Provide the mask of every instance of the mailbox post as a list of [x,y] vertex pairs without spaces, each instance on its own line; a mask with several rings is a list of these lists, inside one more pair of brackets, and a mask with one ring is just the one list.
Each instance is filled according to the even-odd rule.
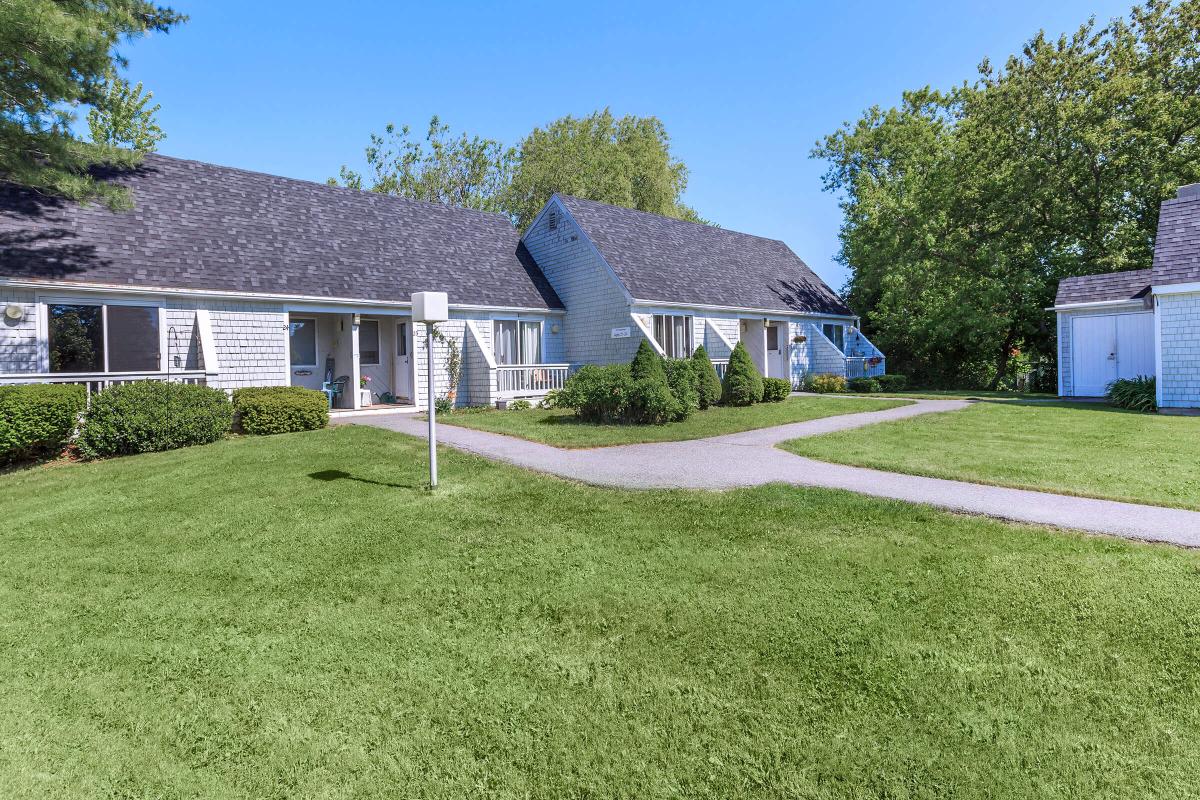
[[434,324],[448,320],[448,301],[447,294],[443,292],[418,292],[411,295],[412,318],[414,323],[420,322],[425,324],[426,330],[427,384],[427,408],[430,484],[431,489],[437,487],[437,478],[435,399],[436,390],[435,381],[434,352]]

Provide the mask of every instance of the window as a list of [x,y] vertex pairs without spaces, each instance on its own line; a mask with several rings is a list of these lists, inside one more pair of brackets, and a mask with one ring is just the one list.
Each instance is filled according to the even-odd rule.
[[312,318],[300,318],[292,317],[289,321],[290,360],[292,367],[315,367],[317,358],[316,320]]
[[822,325],[822,332],[840,351],[844,351],[844,326],[837,324],[831,324],[827,323]]
[[408,356],[408,323],[402,322],[397,324],[397,356],[402,357]]
[[766,328],[767,342],[767,349],[770,351],[777,351],[780,349],[779,344],[779,326],[775,325],[771,325]]
[[528,364],[537,364],[542,362],[542,321],[495,320],[493,325],[495,358],[499,365]]
[[161,356],[160,312],[159,307],[131,305],[47,304],[49,371],[61,373],[84,372],[137,372],[158,371],[162,369]]
[[374,320],[362,320],[359,327],[359,343],[360,365],[367,366],[375,366],[380,364],[379,323]]
[[692,350],[692,320],[691,316],[669,315],[654,315],[654,338],[669,358],[681,358],[690,357]]

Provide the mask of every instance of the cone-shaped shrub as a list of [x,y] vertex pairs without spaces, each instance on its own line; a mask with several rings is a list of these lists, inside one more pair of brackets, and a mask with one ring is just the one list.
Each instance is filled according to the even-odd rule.
[[697,382],[693,365],[691,359],[672,359],[665,361],[664,366],[667,376],[667,382],[671,392],[678,404],[676,419],[680,421],[691,415],[699,406],[699,400]]
[[697,377],[699,401],[699,409],[706,409],[719,403],[722,395],[722,386],[721,381],[704,347],[699,345],[692,355],[693,369]]
[[634,381],[649,379],[666,383],[667,380],[662,358],[654,350],[647,339],[642,339],[637,352],[630,366],[631,377]]
[[722,387],[722,403],[726,405],[747,406],[762,400],[763,392],[763,384],[762,377],[742,343],[738,342],[731,354]]

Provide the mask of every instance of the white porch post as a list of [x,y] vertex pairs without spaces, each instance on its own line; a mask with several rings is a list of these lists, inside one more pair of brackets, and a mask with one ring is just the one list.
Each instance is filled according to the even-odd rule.
[[360,319],[358,314],[352,314],[351,319],[351,386],[346,388],[351,389],[352,409],[357,410],[361,408],[361,396],[360,385],[361,375],[359,333],[359,323]]

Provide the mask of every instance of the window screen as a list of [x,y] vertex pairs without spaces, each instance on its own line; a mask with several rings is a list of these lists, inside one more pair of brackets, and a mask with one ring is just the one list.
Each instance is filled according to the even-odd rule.
[[374,320],[364,320],[360,322],[359,333],[359,342],[360,364],[369,366],[378,365],[380,361],[379,330],[379,323]]
[[53,304],[48,306],[49,367],[51,372],[105,372],[104,355],[103,306]]
[[292,366],[300,366],[315,367],[317,356],[316,327],[316,320],[311,318],[291,318],[289,325],[290,355]]

